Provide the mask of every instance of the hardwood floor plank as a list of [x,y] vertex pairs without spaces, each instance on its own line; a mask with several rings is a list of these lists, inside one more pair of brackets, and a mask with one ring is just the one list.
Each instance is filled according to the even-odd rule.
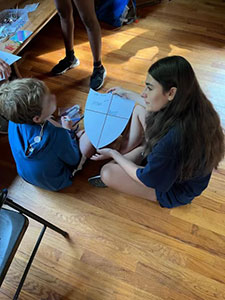
[[[2,187],[8,186],[10,198],[70,233],[70,242],[48,228],[24,285],[20,298],[27,300],[53,299],[68,300],[198,300],[225,299],[225,225],[224,221],[225,205],[225,159],[220,164],[218,170],[214,171],[208,188],[188,206],[170,210],[160,208],[158,204],[117,192],[110,189],[100,189],[90,186],[87,181],[88,177],[98,174],[101,164],[94,162],[88,162],[84,170],[77,175],[72,186],[57,193],[42,190],[25,182],[16,175],[16,167],[11,155],[6,135],[1,137],[0,160],[0,182]],[[108,71],[102,93],[113,86],[119,86],[139,92],[143,89],[147,70],[151,64],[161,57],[172,55],[182,55],[191,62],[203,90],[214,105],[225,128],[225,2],[221,0],[203,0],[195,1],[178,0],[174,1],[162,1],[161,4],[138,10],[139,22],[114,30],[108,26],[102,24],[102,46],[103,62]],[[59,20],[56,16],[36,37],[23,52],[19,67],[23,76],[34,77],[44,80],[52,92],[56,94],[59,108],[78,104],[84,109],[89,87],[89,78],[92,71],[92,57],[85,29],[78,19],[76,20],[75,51],[81,62],[79,67],[71,70],[61,76],[51,77],[49,71],[64,55],[64,47],[59,25]],[[8,300],[12,298],[27,261],[41,228],[42,227],[32,220],[0,291],[0,299]]]
[[[149,282],[153,282],[154,287],[156,287],[156,291],[162,293],[163,289],[167,289],[168,286],[170,292],[166,291],[166,295],[171,294],[171,290],[174,292],[180,293],[182,298],[188,297],[189,299],[198,300],[211,300],[216,298],[221,299],[225,299],[225,294],[224,285],[216,282],[205,277],[194,274],[187,274],[185,271],[177,269],[172,271],[164,269],[163,271],[153,267],[150,263],[150,265],[140,264],[138,267],[140,268],[140,272],[145,274],[146,278]],[[172,298],[173,299],[182,299],[180,298]]]
[[225,236],[225,221],[224,216],[223,214],[214,212],[208,209],[204,208],[198,206],[193,203],[193,204],[184,208],[178,208],[175,210],[171,210],[171,215],[178,217],[191,223],[193,223],[204,228],[217,233]]

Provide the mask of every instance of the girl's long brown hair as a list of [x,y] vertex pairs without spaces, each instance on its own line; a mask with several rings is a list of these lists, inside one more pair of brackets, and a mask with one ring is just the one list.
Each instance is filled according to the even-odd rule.
[[155,144],[173,127],[177,129],[180,148],[178,150],[180,154],[179,159],[179,173],[180,180],[185,180],[202,175],[206,175],[218,166],[219,162],[223,159],[225,150],[224,137],[223,130],[221,126],[219,117],[213,106],[201,89],[199,85],[194,72],[187,60],[179,56],[171,56],[159,60],[150,67],[148,72],[154,79],[160,83],[163,88],[163,92],[168,92],[171,87],[176,87],[177,91],[174,99],[167,104],[164,108],[157,112],[150,112],[146,118],[146,128],[145,137],[146,141],[145,154],[149,154],[152,150]]

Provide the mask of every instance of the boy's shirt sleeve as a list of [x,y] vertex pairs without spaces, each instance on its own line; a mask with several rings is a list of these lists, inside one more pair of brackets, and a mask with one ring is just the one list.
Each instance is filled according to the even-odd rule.
[[61,128],[58,131],[57,137],[57,141],[55,151],[60,159],[67,164],[71,166],[77,166],[80,160],[81,156],[81,155],[77,141],[71,137],[69,131],[65,129]]

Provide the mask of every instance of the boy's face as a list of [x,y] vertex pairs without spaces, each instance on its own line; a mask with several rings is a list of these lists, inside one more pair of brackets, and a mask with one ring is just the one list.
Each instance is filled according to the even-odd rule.
[[56,96],[52,94],[48,93],[46,93],[43,99],[42,108],[42,112],[40,116],[38,117],[39,116],[34,117],[33,121],[36,123],[41,123],[48,119],[55,111],[56,109]]

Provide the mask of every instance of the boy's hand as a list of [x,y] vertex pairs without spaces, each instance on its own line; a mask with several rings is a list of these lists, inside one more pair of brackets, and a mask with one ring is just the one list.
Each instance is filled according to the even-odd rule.
[[0,77],[4,78],[3,77],[5,76],[6,81],[9,77],[11,73],[11,69],[9,65],[4,61],[1,59],[0,60]]
[[71,120],[67,118],[69,117],[65,116],[62,116],[61,119],[62,127],[69,130],[73,129],[73,124]]

